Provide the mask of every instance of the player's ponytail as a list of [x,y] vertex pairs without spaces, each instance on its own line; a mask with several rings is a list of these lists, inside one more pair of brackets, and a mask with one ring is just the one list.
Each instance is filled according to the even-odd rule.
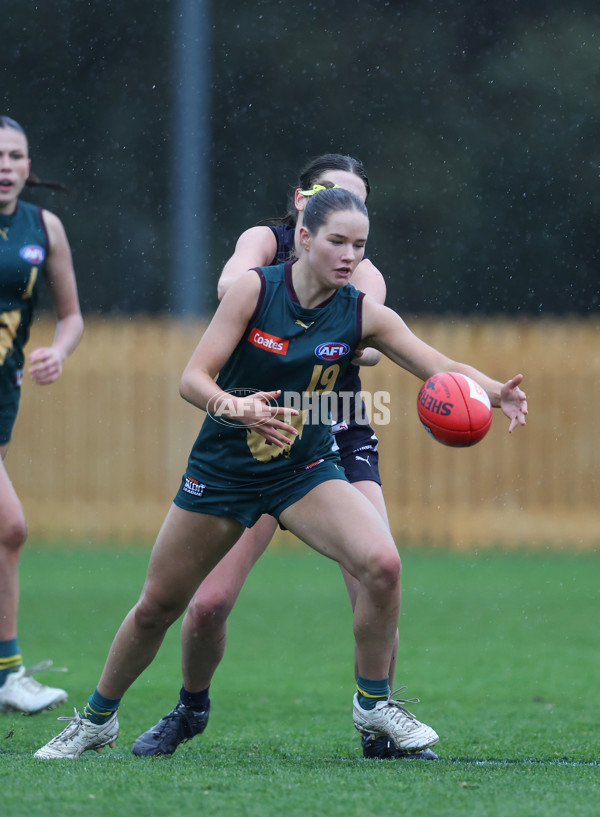
[[63,192],[67,192],[67,188],[59,182],[51,181],[47,181],[39,179],[36,175],[30,172],[29,176],[26,182],[26,186],[31,187],[44,187],[49,189]]

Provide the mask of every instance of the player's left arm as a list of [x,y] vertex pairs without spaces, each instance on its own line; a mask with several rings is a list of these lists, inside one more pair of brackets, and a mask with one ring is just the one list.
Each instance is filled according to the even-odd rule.
[[44,266],[44,273],[57,319],[55,334],[51,346],[34,348],[29,355],[29,373],[36,383],[46,385],[55,381],[61,374],[64,361],[74,350],[80,341],[83,330],[83,320],[79,303],[77,288],[70,247],[63,225],[59,218],[51,212],[44,210],[42,214],[49,241],[49,247]]
[[505,415],[510,419],[509,432],[526,423],[527,405],[526,395],[519,387],[524,376],[518,374],[504,383],[491,378],[472,366],[454,360],[424,342],[413,333],[398,314],[383,305],[373,303],[365,298],[363,302],[363,336],[364,342],[375,347],[400,366],[424,381],[434,374],[445,371],[453,371],[467,375],[481,385],[488,395],[492,406],[501,408]]
[[[377,303],[384,304],[386,297],[386,284],[383,276],[376,266],[368,259],[363,258],[354,271],[351,282],[355,287],[361,291],[367,296]],[[356,350],[355,357],[352,362],[361,366],[373,366],[377,364],[381,358],[381,352],[372,347],[361,348]]]

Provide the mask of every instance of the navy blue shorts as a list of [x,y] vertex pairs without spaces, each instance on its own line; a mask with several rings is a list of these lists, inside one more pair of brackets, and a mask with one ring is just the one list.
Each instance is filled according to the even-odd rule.
[[371,426],[352,426],[346,430],[339,430],[334,437],[341,458],[341,462],[347,478],[350,483],[362,481],[373,481],[380,485],[382,484],[378,465],[379,460],[378,445],[378,439]]
[[245,527],[252,527],[259,518],[265,513],[277,518],[288,507],[300,499],[313,488],[326,481],[333,479],[347,480],[344,471],[334,459],[325,459],[304,468],[296,470],[286,475],[247,482],[236,481],[223,474],[216,478],[213,474],[204,477],[200,474],[184,474],[181,485],[174,499],[174,504],[185,510],[230,518],[236,520]]

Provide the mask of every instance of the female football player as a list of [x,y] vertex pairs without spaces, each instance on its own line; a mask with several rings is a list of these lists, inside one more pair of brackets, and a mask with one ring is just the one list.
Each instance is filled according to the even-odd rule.
[[0,711],[19,711],[30,714],[54,707],[68,698],[64,690],[43,685],[32,677],[36,667],[26,670],[21,657],[17,635],[18,594],[18,565],[27,530],[23,509],[7,473],[4,462],[18,410],[25,358],[24,352],[37,300],[39,281],[44,278],[49,288],[57,319],[55,335],[51,345],[33,349],[30,353],[28,372],[34,382],[40,385],[52,384],[61,374],[64,362],[79,343],[83,327],[70,248],[62,223],[55,214],[19,199],[25,185],[32,182],[27,138],[20,124],[5,116],[0,116]]
[[[348,283],[364,253],[370,223],[364,201],[345,189],[323,189],[308,199],[298,237],[298,260],[247,271],[227,292],[182,375],[180,389],[183,398],[208,413],[190,455],[180,488],[156,539],[142,593],[116,634],[99,681],[81,715],[76,712],[65,730],[36,752],[38,758],[77,757],[84,751],[113,744],[118,734],[117,712],[122,696],[154,658],[170,625],[183,613],[200,584],[247,529],[266,512],[318,552],[340,563],[359,583],[353,618],[358,675],[353,702],[353,723],[362,734],[387,735],[398,749],[415,752],[436,745],[438,734],[390,696],[389,669],[396,638],[400,598],[400,558],[389,529],[370,501],[350,485],[331,446],[330,426],[318,404],[337,388],[358,348],[373,347],[422,380],[440,371],[459,371],[475,379],[510,420],[509,431],[525,423],[526,397],[519,387],[521,374],[502,384],[466,364],[455,362],[417,338],[395,312],[368,298]],[[299,394],[310,406],[291,407]]]
[[[181,635],[183,681],[177,705],[153,727],[141,735],[134,743],[133,752],[139,755],[172,754],[180,743],[203,731],[207,724],[210,704],[209,687],[224,653],[227,636],[227,620],[251,569],[268,545],[277,529],[277,520],[265,514],[251,529],[245,530],[240,539],[202,584],[194,596],[183,619]],[[285,217],[277,223],[249,228],[238,238],[234,254],[225,265],[218,283],[218,294],[220,299],[242,274],[253,267],[282,263],[295,255],[295,245],[306,202],[319,188],[337,186],[349,190],[366,202],[370,191],[369,179],[362,163],[353,157],[339,154],[325,154],[311,160],[301,171]],[[387,515],[378,467],[378,439],[368,420],[360,394],[362,388],[358,366],[352,364],[339,387],[339,393],[346,396],[346,413],[337,418],[332,428],[345,472],[349,481],[370,500],[387,524]],[[363,257],[353,275],[353,285],[381,304],[385,301],[386,289],[383,276],[367,257]],[[365,734],[362,739],[364,756],[390,759],[405,756],[384,736],[376,738]],[[341,567],[353,610],[358,590],[358,582]],[[375,365],[381,356],[375,349],[361,351],[358,361],[362,365]],[[393,686],[397,650],[396,646],[390,663],[390,682]],[[424,750],[418,756],[435,759],[433,750]]]

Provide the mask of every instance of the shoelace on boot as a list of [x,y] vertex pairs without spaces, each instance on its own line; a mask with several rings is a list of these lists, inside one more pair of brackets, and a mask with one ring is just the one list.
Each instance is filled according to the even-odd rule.
[[36,673],[43,671],[68,672],[68,668],[64,667],[54,667],[52,659],[46,659],[36,664],[29,668],[26,668],[24,675],[26,677],[30,677]]
[[403,705],[410,704],[420,703],[420,698],[414,698],[407,699],[401,698],[396,698],[395,696],[406,691],[407,687],[403,686],[390,693],[387,703],[398,710],[397,717],[398,717],[404,720],[419,723],[416,717]]
[[76,708],[74,708],[74,716],[59,716],[56,720],[66,722],[64,721],[70,722],[70,726],[68,726],[58,735],[53,738],[46,746],[50,746],[62,743],[67,738],[71,737],[77,730],[81,721],[81,718]]

